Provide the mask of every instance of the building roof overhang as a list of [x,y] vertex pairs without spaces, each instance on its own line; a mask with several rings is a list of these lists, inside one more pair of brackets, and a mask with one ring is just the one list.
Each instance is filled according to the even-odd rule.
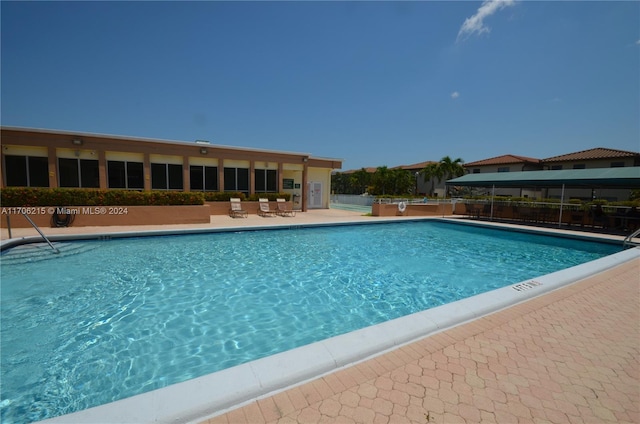
[[283,151],[255,148],[243,147],[215,144],[201,140],[192,141],[182,141],[146,138],[141,137],[116,135],[62,130],[55,130],[36,128],[1,126],[0,129],[4,131],[10,131],[28,133],[55,134],[78,138],[88,138],[107,139],[123,141],[133,141],[152,144],[156,143],[174,146],[183,146],[213,149],[222,149],[230,151],[285,155],[288,156],[298,156],[307,160],[312,159],[319,164],[323,164],[332,163],[332,167],[340,168],[343,160],[335,158],[317,157],[312,156],[310,153],[302,152]]
[[514,172],[468,174],[464,176],[448,180],[446,184],[456,186],[487,187],[559,187],[563,186],[570,187],[606,187],[629,188],[640,188],[640,167],[621,167],[615,168],[574,169],[570,170],[549,170]]

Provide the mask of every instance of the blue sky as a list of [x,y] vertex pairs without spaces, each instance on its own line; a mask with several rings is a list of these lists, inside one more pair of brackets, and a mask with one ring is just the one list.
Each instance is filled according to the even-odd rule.
[[600,146],[640,152],[640,2],[435,2],[5,2],[1,1],[1,125],[67,130],[186,141],[201,139],[224,145],[292,151],[343,159],[343,170],[372,166],[394,166],[439,159],[446,155],[469,162],[505,154],[543,158]]

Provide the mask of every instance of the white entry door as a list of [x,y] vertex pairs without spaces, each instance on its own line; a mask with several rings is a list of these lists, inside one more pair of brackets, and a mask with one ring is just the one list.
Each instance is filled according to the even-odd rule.
[[318,182],[310,182],[308,185],[309,190],[308,191],[309,194],[308,199],[308,208],[312,209],[315,208],[322,208],[322,183]]

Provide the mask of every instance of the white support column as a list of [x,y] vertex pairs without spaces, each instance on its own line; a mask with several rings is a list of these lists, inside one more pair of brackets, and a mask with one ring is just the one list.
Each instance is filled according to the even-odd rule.
[[561,195],[561,199],[559,215],[559,222],[558,224],[560,229],[562,222],[562,217],[564,198],[565,184],[563,184],[562,187]]

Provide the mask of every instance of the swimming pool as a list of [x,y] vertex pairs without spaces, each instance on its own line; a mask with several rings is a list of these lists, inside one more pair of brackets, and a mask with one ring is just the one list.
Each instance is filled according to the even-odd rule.
[[35,261],[27,261],[24,254],[2,254],[2,422],[42,419],[82,409],[205,374],[285,350],[548,273],[620,251],[619,246],[430,222],[411,223],[175,236],[71,243],[75,250],[60,255],[39,255]]

